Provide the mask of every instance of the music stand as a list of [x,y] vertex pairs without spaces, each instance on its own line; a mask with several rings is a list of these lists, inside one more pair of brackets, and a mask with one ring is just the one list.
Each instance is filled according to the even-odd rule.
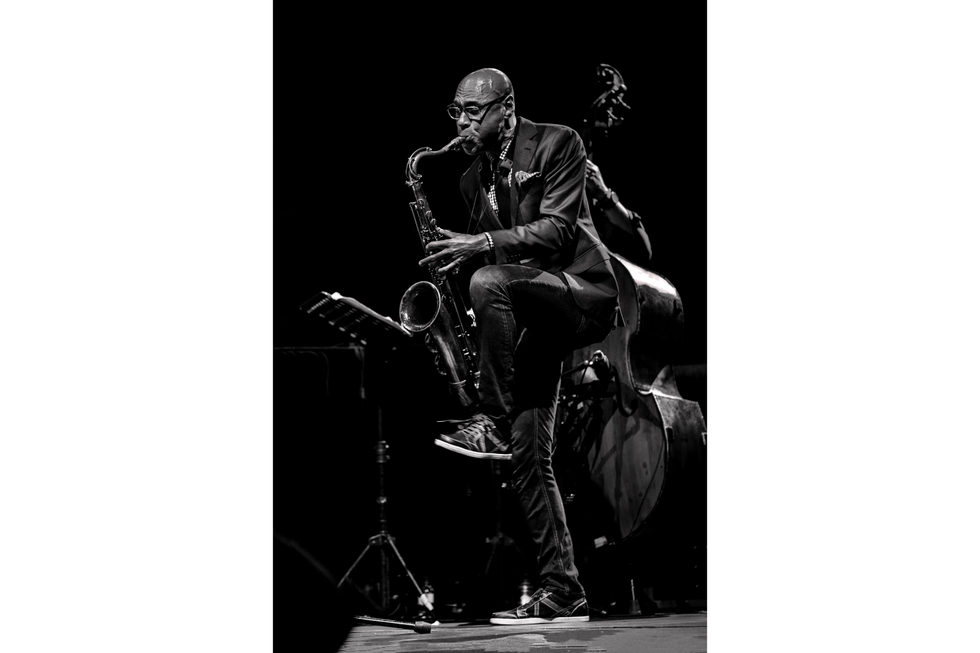
[[[335,333],[358,342],[365,347],[370,343],[384,352],[383,360],[387,360],[386,354],[393,348],[400,337],[411,337],[412,333],[396,322],[380,314],[354,299],[336,293],[328,293],[323,291],[305,301],[299,308],[305,313],[323,318]],[[419,600],[431,613],[434,608],[412,574],[395,544],[394,537],[387,531],[386,500],[384,485],[384,464],[390,459],[387,452],[388,446],[383,437],[381,425],[381,402],[375,399],[377,410],[377,431],[378,439],[375,446],[376,460],[379,466],[379,494],[376,500],[379,507],[379,532],[368,538],[368,543],[338,583],[338,588],[348,581],[351,574],[372,547],[377,547],[380,552],[380,575],[381,611],[388,612],[390,597],[389,562],[386,547],[391,549],[419,594]],[[368,358],[365,352],[365,367],[366,371]],[[369,379],[371,374],[366,372],[365,377]]]

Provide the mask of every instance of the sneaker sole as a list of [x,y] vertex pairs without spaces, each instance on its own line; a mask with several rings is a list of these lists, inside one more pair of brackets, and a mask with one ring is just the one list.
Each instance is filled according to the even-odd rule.
[[486,453],[482,452],[475,452],[439,439],[434,440],[436,445],[446,449],[469,457],[481,459],[510,460],[513,454]]
[[537,617],[528,617],[512,619],[500,618],[491,618],[490,623],[496,625],[525,625],[548,624],[580,622],[589,622],[589,616],[572,616],[568,617],[557,617],[552,619],[548,619]]

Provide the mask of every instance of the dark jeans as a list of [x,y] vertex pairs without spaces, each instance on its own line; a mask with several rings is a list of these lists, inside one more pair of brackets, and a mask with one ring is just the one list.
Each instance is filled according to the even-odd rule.
[[570,289],[561,278],[544,271],[517,265],[490,265],[477,270],[470,280],[470,297],[477,320],[480,360],[480,389],[481,411],[494,419],[511,425],[512,475],[524,515],[538,549],[537,556],[542,586],[577,598],[585,595],[573,558],[572,542],[566,524],[564,510],[551,462],[554,443],[553,434],[562,361],[573,350],[601,340],[609,330],[584,314],[572,298]]

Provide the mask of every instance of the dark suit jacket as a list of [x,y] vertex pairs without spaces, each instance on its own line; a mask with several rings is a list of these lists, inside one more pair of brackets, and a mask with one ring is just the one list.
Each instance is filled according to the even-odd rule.
[[521,264],[562,276],[571,289],[573,297],[581,309],[601,323],[612,325],[617,311],[618,288],[607,250],[601,245],[590,216],[584,178],[586,155],[580,136],[572,129],[561,125],[536,123],[519,117],[513,153],[510,210],[513,226],[505,229],[492,207],[480,181],[481,170],[487,158],[480,154],[461,179],[460,187],[470,215],[477,221],[478,232],[490,232],[494,245],[494,264]]

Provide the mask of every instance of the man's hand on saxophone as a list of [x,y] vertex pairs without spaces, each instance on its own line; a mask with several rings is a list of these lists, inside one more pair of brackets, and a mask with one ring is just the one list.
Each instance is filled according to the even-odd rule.
[[436,227],[437,231],[445,238],[429,242],[425,247],[427,256],[419,262],[420,267],[442,265],[434,269],[438,274],[445,275],[457,269],[460,265],[476,255],[491,252],[490,240],[488,234],[471,235],[451,231]]

